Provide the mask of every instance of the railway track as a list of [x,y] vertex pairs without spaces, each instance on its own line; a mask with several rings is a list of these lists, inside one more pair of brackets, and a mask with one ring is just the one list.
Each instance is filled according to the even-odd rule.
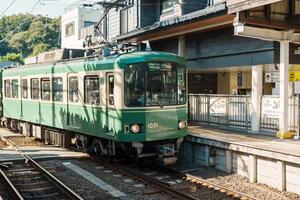
[[[142,172],[148,169],[140,169],[139,170],[139,166],[125,165],[118,163],[109,163],[105,161],[101,160],[97,160],[93,159],[98,162],[106,168],[108,168],[115,172],[139,181],[144,183],[145,185],[149,185],[157,189],[157,192],[164,193],[172,197],[172,199],[177,199],[204,200],[211,199],[230,200],[234,199],[251,200],[257,200],[257,199],[246,194],[231,190],[222,186],[217,185],[200,178],[187,174],[182,173],[168,168],[158,167],[154,170],[152,165],[149,169],[153,173],[148,173]],[[163,180],[165,176],[168,180]]]
[[3,170],[0,169],[0,174],[2,181],[7,187],[8,192],[14,196],[13,200],[14,199],[31,199],[47,199],[70,200],[68,199],[77,200],[84,200],[82,198],[54,176],[51,173],[36,162],[30,157],[22,152],[18,146],[13,141],[7,140],[8,144],[9,143],[16,148],[15,149],[19,151],[24,158],[26,162],[18,164],[2,165]]
[[[166,195],[168,199],[186,199],[190,200],[203,199],[222,199],[229,200],[233,199],[252,200],[256,200],[256,199],[246,194],[231,190],[222,186],[214,184],[208,181],[192,175],[183,173],[167,168],[155,166],[142,166],[157,173],[156,175],[144,173],[144,172],[140,170],[140,166],[134,164],[134,166],[122,163],[110,163],[93,156],[93,160],[107,168],[124,176],[138,181],[154,189],[154,192],[148,194],[158,194],[165,199]],[[67,187],[54,177],[45,169],[25,154],[22,156],[27,160],[26,164],[15,166],[5,171],[6,172],[1,171],[2,178],[2,182],[5,181],[9,187],[8,188],[9,193],[14,195],[14,199],[82,199]],[[20,151],[18,144],[23,143],[23,139],[16,140],[12,141],[9,139],[5,142],[10,144]],[[169,177],[167,181],[159,178],[165,176]],[[171,181],[174,184],[170,184]]]

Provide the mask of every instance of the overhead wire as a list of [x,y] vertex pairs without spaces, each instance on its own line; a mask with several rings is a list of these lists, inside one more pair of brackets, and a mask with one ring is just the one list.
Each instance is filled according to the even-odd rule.
[[[30,17],[26,16],[28,17],[25,17],[19,25],[12,30],[12,33],[15,33],[13,32],[22,26],[22,24]],[[30,11],[29,14],[33,14],[32,13],[39,4],[41,1],[42,0],[38,0],[34,5]],[[7,34],[7,36],[1,40],[0,39],[0,43],[1,43],[8,38],[10,34]]]
[[[26,21],[23,20],[21,23],[22,24],[17,24],[17,25],[15,24],[8,27],[6,29],[0,30],[0,33],[6,32],[14,29],[19,26],[21,26],[28,23],[33,22],[31,21],[35,19],[29,19]],[[51,12],[46,15],[52,15],[50,14],[57,13],[59,11],[66,9],[65,7],[63,8],[61,8],[52,12]],[[78,2],[82,1],[84,0],[82,0],[80,0],[76,2],[80,3]],[[43,0],[46,1],[48,0]],[[71,5],[73,5],[72,3]],[[87,12],[86,14],[88,14]]]
[[13,0],[5,10],[0,14],[0,19],[8,9],[13,5],[16,0]]
[[[49,14],[56,13],[56,12],[61,10],[70,8],[75,7],[77,7],[81,4],[79,3],[87,2],[86,0],[79,0],[69,5],[70,7],[67,6],[67,7],[59,9],[51,13],[47,13]],[[33,20],[29,19],[27,20],[28,16],[27,18],[24,18],[21,23],[10,29],[13,29],[12,32],[13,32],[18,28],[25,24],[29,23]],[[139,3],[139,6],[145,6],[160,5],[160,3]],[[30,12],[30,14],[32,13],[41,1],[42,0],[38,0],[36,4],[33,7]],[[136,5],[136,4],[137,3],[133,2],[127,7],[130,7]],[[82,17],[86,15],[91,13],[84,13],[80,15]],[[1,40],[0,39],[0,43],[4,41],[4,40],[8,38],[8,36]],[[89,3],[94,3],[93,5],[98,1],[89,1],[88,2]],[[7,29],[5,30],[1,30],[0,33],[7,31],[8,31]],[[67,20],[69,20],[68,19],[64,19]],[[9,30],[10,28],[10,27],[8,28]],[[101,9],[96,9],[99,10]],[[17,0],[13,0],[15,1]],[[70,19],[72,18],[68,18]]]

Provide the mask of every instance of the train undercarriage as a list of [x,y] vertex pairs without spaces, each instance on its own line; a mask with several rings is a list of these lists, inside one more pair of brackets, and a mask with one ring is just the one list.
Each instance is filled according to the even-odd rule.
[[160,141],[142,142],[118,142],[101,138],[98,138],[64,130],[35,124],[2,117],[0,123],[1,126],[26,136],[33,137],[48,145],[53,145],[66,148],[70,147],[74,147],[90,154],[93,154],[101,157],[120,158],[128,158],[128,157],[136,159],[148,159],[155,160],[156,164],[167,165],[175,164],[177,160],[177,155],[179,152],[180,146],[183,142],[183,138],[172,139]]

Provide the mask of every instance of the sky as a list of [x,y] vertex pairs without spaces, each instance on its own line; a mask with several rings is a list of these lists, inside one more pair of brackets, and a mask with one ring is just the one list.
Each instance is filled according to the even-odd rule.
[[69,6],[72,7],[79,4],[86,3],[91,3],[92,0],[0,0],[0,19],[2,16],[23,13],[28,13],[32,10],[35,5],[37,5],[33,11],[32,14],[41,14],[45,16],[46,15],[53,18],[54,17],[59,16],[64,13],[64,9]]

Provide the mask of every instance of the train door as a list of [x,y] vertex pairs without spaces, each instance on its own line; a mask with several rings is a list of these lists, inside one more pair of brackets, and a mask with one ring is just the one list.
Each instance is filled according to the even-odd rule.
[[111,133],[115,132],[113,131],[114,127],[113,122],[113,113],[112,113],[114,110],[114,74],[110,72],[106,74],[106,121],[107,133]]
[[80,105],[80,95],[79,93],[80,83],[78,75],[73,73],[67,75],[67,112],[66,110],[67,118],[67,124],[68,126],[76,129],[80,128],[80,124],[79,115],[80,110],[78,110],[78,108]]
[[21,107],[21,118],[25,117],[24,116],[24,99],[25,101],[28,97],[28,82],[27,78],[23,77],[21,77],[20,85],[21,85],[20,87],[21,91],[20,91]]

